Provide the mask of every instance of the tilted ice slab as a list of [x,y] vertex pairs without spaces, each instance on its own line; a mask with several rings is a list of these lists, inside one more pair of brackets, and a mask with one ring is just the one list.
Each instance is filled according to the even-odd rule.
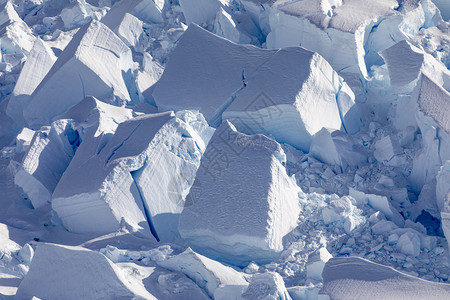
[[104,24],[120,37],[124,43],[128,46],[134,46],[138,43],[140,38],[143,33],[143,22],[133,15],[129,13],[130,9],[130,4],[134,1],[122,1],[112,7],[111,9],[101,21]]
[[222,119],[230,119],[239,130],[249,134],[260,133],[273,135],[279,142],[286,142],[307,151],[311,142],[311,136],[324,127],[336,129],[344,129],[351,132],[357,131],[359,124],[359,118],[354,106],[354,95],[350,89],[324,59],[319,55],[299,47],[295,47],[277,50],[265,50],[246,45],[238,45],[216,36],[195,25],[191,25],[182,37],[171,56],[164,72],[153,93],[157,106],[163,110],[199,109],[205,116],[209,123],[218,126]]
[[[124,14],[126,13],[131,14],[140,19],[141,21],[152,24],[153,23],[159,23],[163,22],[162,11],[164,7],[165,0],[124,0],[120,1],[117,1],[111,9],[110,11],[114,12],[111,14]],[[120,22],[121,17],[115,21]]]
[[132,277],[126,274],[102,254],[80,247],[74,247],[51,244],[40,243],[37,248],[28,273],[21,283],[17,292],[16,299],[30,299],[34,296],[43,299],[90,299],[94,298],[111,299],[157,299],[147,292],[143,285]]
[[35,38],[27,25],[18,15],[14,8],[12,1],[8,1],[0,5],[0,68],[4,71],[9,71],[14,67],[20,64],[32,49]]
[[294,1],[279,0],[273,5],[269,16],[271,31],[267,37],[267,48],[275,48],[299,45],[321,54],[346,81],[354,90],[357,95],[363,92],[363,87],[360,82],[361,79],[368,78],[370,66],[383,63],[377,52],[392,46],[396,42],[406,38],[406,34],[414,34],[422,27],[436,26],[440,20],[427,15],[432,11],[434,6],[431,2],[424,5],[418,1],[409,2],[398,10],[399,3],[395,0],[369,1],[371,0],[321,1],[312,0]]
[[81,152],[81,146],[53,194],[52,206],[68,230],[81,233],[112,233],[125,224],[134,231],[142,231],[149,236],[151,231],[157,239],[170,240],[176,236],[178,219],[184,204],[184,198],[192,183],[194,174],[198,167],[205,144],[203,139],[208,140],[208,127],[205,120],[198,114],[187,112],[181,112],[175,116],[172,112],[141,116],[120,124],[113,137],[105,142],[98,139],[83,142],[82,146],[92,150]]
[[[22,164],[15,176],[15,183],[22,188],[29,198],[35,208],[51,202],[51,196],[62,175],[65,171],[74,156],[82,141],[94,139],[101,141],[103,137],[107,138],[114,133],[118,123],[122,122],[133,117],[130,109],[116,107],[99,101],[89,96],[63,115],[60,120],[55,121],[49,126],[43,127],[35,133],[28,150],[23,159]],[[80,148],[80,155],[92,156],[96,154],[97,149],[89,149],[92,143],[88,142]]]
[[51,126],[42,128],[35,133],[33,139],[30,144],[30,147],[25,155],[20,168],[15,175],[15,184],[23,189],[32,203],[34,209],[51,202],[51,195],[55,188],[61,176],[69,164],[74,155],[79,142],[79,137],[77,132],[72,129],[68,120],[59,120],[54,122]]
[[283,165],[285,154],[278,143],[262,135],[248,136],[237,131],[231,123],[225,121],[215,132],[206,150],[179,221],[179,230],[181,235],[193,249],[204,255],[239,266],[246,266],[250,261],[266,262],[277,256],[283,249],[283,237],[296,226],[299,213],[298,194],[300,190],[291,178],[289,178]]
[[237,271],[231,268],[197,253],[188,248],[182,253],[178,255],[170,257],[164,260],[157,260],[156,263],[160,266],[169,270],[181,272],[190,278],[210,296],[214,299],[229,299],[233,295],[239,296],[248,285],[248,283],[245,278],[245,274]]
[[52,50],[46,43],[39,38],[37,38],[31,51],[24,65],[10,98],[6,112],[17,124],[24,125],[25,121],[23,117],[23,110],[27,105],[31,95],[43,79],[53,65],[56,60],[57,59]]
[[326,128],[323,128],[314,135],[313,138],[309,153],[321,161],[331,165],[340,167],[341,171],[345,170],[349,166],[357,166],[367,160],[367,156],[359,149],[355,146],[351,137],[343,132],[335,130],[330,130]]
[[31,96],[30,102],[24,111],[24,117],[30,126],[35,126],[49,124],[54,118],[82,100],[87,96],[93,96],[105,102],[121,106],[131,101],[127,86],[132,80],[132,70],[133,64],[131,51],[112,31],[103,24],[97,21],[93,21],[80,28],[71,41],[60,55],[57,60]]
[[322,274],[324,282],[323,288],[320,293],[329,295],[331,299],[418,299],[446,299],[450,293],[450,285],[442,283],[437,283],[428,281],[404,274],[389,267],[374,263],[364,259],[356,257],[341,257],[337,258],[331,258],[326,264]]
[[412,45],[405,40],[404,40],[381,52],[381,54],[388,67],[391,85],[396,88],[401,92],[411,92],[416,84],[419,78],[422,73],[431,79],[437,84],[447,90],[450,90],[450,71],[442,64],[429,54]]

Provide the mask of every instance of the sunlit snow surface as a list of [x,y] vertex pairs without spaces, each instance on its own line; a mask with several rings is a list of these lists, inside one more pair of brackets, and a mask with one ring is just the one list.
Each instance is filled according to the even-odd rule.
[[450,298],[450,1],[439,0],[0,0],[0,299],[445,299]]

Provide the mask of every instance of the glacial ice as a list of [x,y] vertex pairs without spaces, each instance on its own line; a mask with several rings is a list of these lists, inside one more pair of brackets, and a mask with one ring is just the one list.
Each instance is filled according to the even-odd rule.
[[121,1],[120,3],[114,6],[110,10],[101,21],[104,24],[114,32],[127,46],[131,47],[135,47],[139,41],[143,33],[143,22],[133,15],[129,13],[130,9],[125,1]]
[[135,298],[150,299],[156,299],[147,291],[141,283],[127,275],[102,254],[80,247],[74,247],[52,244],[40,243],[37,248],[30,266],[30,270],[21,283],[17,292],[16,299],[30,299],[34,296],[43,299],[92,299],[93,294],[97,298],[109,299],[113,298],[120,299],[131,299]]
[[[44,78],[34,91],[28,104],[25,108],[23,114],[29,126],[36,127],[40,125],[47,125],[57,116],[88,96],[93,96],[106,102],[121,106],[131,101],[128,89],[132,77],[131,70],[133,66],[131,51],[111,30],[98,21],[93,21],[81,27],[69,44],[59,56],[57,60]],[[65,95],[62,102],[60,95]]]
[[[133,231],[142,231],[149,236],[151,231],[158,240],[170,241],[177,236],[178,217],[183,208],[184,198],[191,185],[208,137],[208,127],[202,117],[192,113],[180,113],[176,116],[170,112],[158,114],[145,115],[120,123],[113,136],[105,140],[95,137],[83,142],[82,147],[95,150],[88,153],[77,151],[72,163],[64,174],[53,195],[52,205],[65,226],[71,231],[82,233],[105,233],[114,232],[127,223]],[[160,173],[159,180],[153,180],[156,172],[166,172],[164,176]],[[84,180],[85,176],[94,176],[87,185]]]
[[286,289],[284,282],[282,278],[278,273],[274,272],[265,272],[267,273],[256,274],[252,276],[251,280],[249,285],[242,295],[242,299],[261,299],[268,300],[272,299],[287,300],[293,300]]
[[[281,142],[286,142],[304,150],[308,150],[313,135],[323,127],[343,129],[351,134],[359,129],[359,117],[354,102],[354,95],[350,89],[323,58],[316,54],[299,47],[295,47],[277,50],[262,50],[254,47],[235,44],[211,34],[195,25],[191,25],[178,43],[153,94],[157,107],[162,110],[199,109],[211,125],[219,126],[221,119],[229,119],[241,131],[249,134],[262,133],[271,135]],[[221,70],[219,74],[212,76],[208,75],[217,70]]]
[[433,299],[446,299],[450,292],[450,285],[432,282],[410,276],[397,271],[389,267],[374,263],[364,259],[355,257],[340,257],[330,259],[325,266],[323,274],[324,283],[322,293],[327,293],[331,299],[347,299],[351,298],[360,299],[384,299],[388,298],[397,299],[418,299],[422,298]]
[[238,272],[232,268],[224,265],[197,253],[188,247],[184,252],[178,255],[170,257],[164,260],[157,261],[158,265],[167,269],[184,273],[206,291],[209,296],[215,299],[228,299],[231,295],[236,294],[239,296],[242,291],[248,284],[243,273]]
[[36,132],[30,144],[30,147],[24,157],[21,167],[15,175],[15,183],[23,189],[32,203],[34,208],[47,204],[51,202],[51,196],[61,176],[65,171],[71,160],[79,143],[79,138],[78,134],[71,126],[69,120],[59,120],[52,123],[51,127],[44,127]]
[[449,134],[450,42],[447,0],[209,0],[0,0],[0,277],[0,299],[120,298],[155,299],[295,299],[324,300],[346,298],[448,298],[450,230],[450,138]]
[[6,112],[17,124],[24,125],[25,121],[23,115],[23,110],[27,105],[33,92],[43,79],[53,65],[57,58],[56,57],[50,47],[43,41],[39,38],[37,38],[31,51],[23,67],[14,89],[10,98]]
[[[299,212],[298,199],[299,189],[287,175],[283,163],[286,156],[278,143],[262,135],[246,135],[237,131],[231,123],[225,121],[215,132],[205,152],[194,182],[181,215],[179,223],[180,234],[194,250],[209,257],[240,266],[245,266],[251,261],[266,262],[275,257],[284,249],[282,238],[296,226]],[[252,182],[251,186],[243,186],[242,182]]]
[[419,28],[439,25],[440,19],[434,10],[434,5],[429,1],[411,1],[401,6],[397,0],[369,1],[350,0],[333,2],[325,1],[318,2],[314,0],[289,2],[281,0],[274,3],[269,18],[271,30],[267,37],[267,48],[275,48],[299,45],[316,52],[323,56],[331,65],[346,81],[358,97],[364,94],[365,85],[360,81],[369,78],[370,66],[380,64],[378,52],[391,46],[411,34],[417,33]]

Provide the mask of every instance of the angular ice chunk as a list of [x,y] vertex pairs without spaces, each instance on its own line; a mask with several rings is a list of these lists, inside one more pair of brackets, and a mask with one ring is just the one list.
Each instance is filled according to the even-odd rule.
[[[73,161],[64,174],[53,195],[52,206],[68,230],[81,233],[91,232],[98,233],[111,233],[127,223],[133,231],[142,231],[150,237],[150,229],[158,240],[171,240],[177,236],[177,222],[184,204],[184,198],[191,185],[206,143],[199,134],[205,135],[208,128],[204,119],[199,114],[187,113],[178,119],[172,112],[158,114],[144,115],[121,123],[112,137],[107,139],[100,136],[85,140],[75,156]],[[192,126],[197,127],[195,132]]]
[[51,244],[40,243],[37,248],[30,266],[30,270],[19,286],[17,293],[16,298],[21,299],[30,299],[34,296],[44,299],[91,299],[95,294],[95,298],[110,299],[134,299],[138,298],[147,299],[157,299],[147,291],[142,284],[133,278],[127,275],[102,254],[80,247],[74,247]]
[[82,100],[88,95],[93,96],[102,101],[120,106],[125,104],[131,100],[127,86],[132,78],[131,70],[133,66],[131,51],[114,33],[103,24],[97,21],[93,21],[81,28],[66,47],[40,84],[33,93],[29,103],[24,112],[24,117],[30,126],[44,125],[49,124],[54,118]]
[[273,135],[277,141],[289,143],[308,152],[312,136],[323,127],[346,130],[351,134],[359,129],[359,118],[354,105],[354,94],[342,79],[321,56],[300,47],[295,47],[277,50],[266,50],[246,45],[237,45],[208,32],[196,25],[191,25],[183,35],[171,56],[164,72],[153,93],[156,104],[161,110],[199,109],[211,125],[218,126],[221,120],[230,119],[240,131],[250,134],[261,133]]
[[410,92],[413,88],[422,73],[431,78],[434,82],[448,90],[450,89],[450,71],[442,64],[429,54],[412,45],[405,40],[404,40],[381,52],[381,54],[388,67],[391,85],[404,92],[406,91]]
[[195,23],[201,25],[209,21],[214,18],[216,14],[219,10],[221,4],[219,0],[180,0],[179,2],[186,20],[187,24]]
[[248,136],[237,131],[231,123],[225,121],[215,132],[206,150],[180,219],[179,230],[181,235],[193,249],[204,255],[239,266],[246,266],[250,261],[266,262],[277,256],[283,249],[283,237],[296,226],[299,212],[298,194],[300,190],[291,178],[289,178],[283,165],[285,155],[280,145],[276,142],[262,135]]
[[334,166],[339,166],[343,171],[349,166],[356,166],[367,160],[367,156],[361,151],[356,148],[350,136],[347,135],[341,131],[323,128],[315,134],[312,141],[309,153],[321,161]]
[[307,264],[306,269],[307,267],[307,278],[319,281],[322,281],[322,272],[326,262],[333,257],[324,246],[313,253],[309,255]]
[[324,284],[321,293],[325,293],[329,295],[331,299],[423,299],[446,299],[450,293],[450,285],[442,283],[431,282],[404,274],[389,267],[374,263],[364,259],[355,257],[341,257],[330,259],[326,264],[323,273]]
[[448,112],[450,109],[450,93],[435,83],[430,78],[423,74],[419,81],[412,97],[416,103],[414,103],[416,108],[416,119],[422,135],[422,143],[423,147],[420,154],[415,157],[412,171],[410,179],[414,188],[420,190],[424,184],[428,183],[434,180],[443,162],[450,160],[450,118]]
[[293,300],[286,289],[284,281],[282,277],[278,273],[274,272],[265,272],[267,273],[256,274],[252,276],[251,280],[249,285],[245,291],[242,295],[242,299],[261,299],[268,300],[272,299],[287,300]]
[[34,208],[38,207],[51,202],[51,195],[55,188],[61,176],[64,172],[69,164],[79,144],[80,140],[78,134],[70,125],[69,120],[59,120],[52,123],[51,127],[45,127],[36,132],[19,170],[15,175],[15,184],[21,187],[28,196],[31,201]]
[[134,2],[132,1],[122,1],[118,4],[114,5],[111,9],[101,21],[103,23],[110,28],[113,32],[117,34],[127,46],[136,46],[140,38],[143,33],[143,22],[136,17],[130,13],[131,10],[128,2]]
[[[128,0],[124,1],[118,1],[111,9],[114,13],[112,14],[123,14],[128,13],[133,15],[140,19],[141,21],[152,24],[153,23],[159,23],[163,22],[162,12],[165,0]],[[115,20],[120,22],[121,18]]]
[[10,98],[6,112],[17,124],[24,125],[25,121],[23,115],[23,110],[27,105],[31,95],[43,79],[53,65],[56,60],[57,59],[52,50],[46,43],[39,38],[37,38],[29,55],[24,65]]
[[94,19],[98,20],[102,17],[101,12],[96,12],[96,8],[88,3],[84,0],[74,0],[67,6],[62,10],[60,15],[63,22],[66,30],[74,29],[74,28],[82,26]]
[[440,169],[438,174],[436,178],[436,200],[439,211],[444,207],[444,204],[446,200],[447,195],[450,191],[450,162],[448,159]]
[[[88,140],[100,136],[111,135],[117,127],[117,124],[132,117],[131,109],[115,107],[99,101],[92,97],[88,97],[75,106],[62,116],[62,119],[56,121],[49,127],[44,127],[35,133],[30,145],[29,149],[25,155],[21,166],[15,177],[15,183],[23,189],[28,196],[35,208],[45,204],[51,202],[51,196],[62,175],[70,163],[82,140]],[[88,142],[80,148],[80,155],[84,155],[91,156],[96,154],[97,149],[89,149],[92,151],[85,151],[90,146]]]
[[226,288],[228,293],[232,291],[226,287],[231,285],[233,289],[237,289],[238,292],[242,291],[248,284],[245,278],[246,275],[237,271],[218,262],[196,253],[189,248],[180,254],[161,261],[157,261],[157,264],[167,269],[174,271],[180,271],[190,278],[206,291],[209,296],[215,299],[221,298],[218,295],[223,295],[221,288]]

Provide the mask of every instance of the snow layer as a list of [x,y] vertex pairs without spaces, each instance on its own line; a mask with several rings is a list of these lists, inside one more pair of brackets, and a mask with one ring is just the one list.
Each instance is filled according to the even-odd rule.
[[266,262],[283,250],[283,237],[296,226],[299,211],[297,194],[300,190],[288,176],[282,163],[285,157],[282,149],[278,143],[262,135],[248,136],[237,131],[231,123],[225,121],[215,132],[206,150],[194,183],[187,198],[192,202],[186,204],[180,218],[179,229],[181,235],[193,249],[204,255],[243,267],[251,261]]
[[[157,105],[161,110],[199,109],[205,116],[209,123],[218,126],[222,118],[231,120],[239,130],[249,134],[260,133],[273,135],[278,141],[287,142],[307,151],[311,142],[311,136],[324,127],[343,129],[349,132],[356,132],[359,127],[359,117],[354,104],[354,95],[350,89],[324,59],[318,55],[299,47],[295,47],[277,50],[264,50],[249,46],[237,45],[207,32],[196,25],[191,25],[182,37],[173,53],[162,77],[153,93]],[[218,74],[210,76],[218,70]]]
[[[80,29],[60,55],[57,60],[31,96],[30,102],[24,110],[24,117],[30,126],[35,126],[48,124],[58,115],[65,112],[69,108],[82,100],[89,95],[118,106],[123,105],[131,100],[128,89],[131,79],[131,70],[133,66],[131,51],[113,32],[100,22],[94,20]],[[61,94],[65,96],[61,102]]]
[[94,298],[113,299],[157,299],[147,292],[143,286],[125,274],[107,258],[98,252],[91,251],[81,247],[74,247],[43,243],[38,246],[30,266],[30,269],[27,275],[21,283],[17,292],[16,299],[29,299],[36,297],[43,299],[90,299]]
[[323,273],[324,285],[321,293],[325,293],[329,295],[331,299],[384,299],[388,298],[393,299],[442,299],[447,298],[450,293],[450,286],[447,284],[436,283],[416,278],[397,271],[389,267],[374,263],[364,259],[355,257],[341,257],[330,259],[325,266]]

